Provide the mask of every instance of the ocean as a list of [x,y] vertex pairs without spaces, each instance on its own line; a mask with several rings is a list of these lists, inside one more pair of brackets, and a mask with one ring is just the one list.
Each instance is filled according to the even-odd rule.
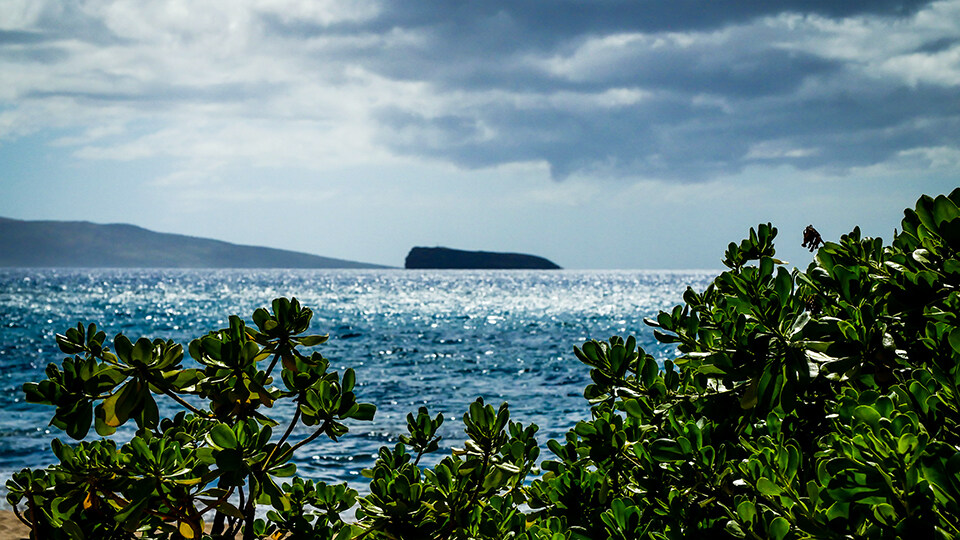
[[[368,491],[360,470],[372,466],[379,447],[394,444],[405,430],[407,413],[426,405],[433,416],[442,411],[446,420],[441,430],[443,450],[462,444],[465,437],[461,419],[469,403],[480,397],[495,406],[508,401],[512,420],[540,425],[539,442],[545,456],[547,439],[560,437],[590,411],[582,393],[590,372],[573,354],[573,347],[591,339],[604,340],[613,335],[636,335],[639,345],[661,360],[675,356],[675,348],[657,343],[643,320],[677,304],[688,285],[701,291],[716,273],[705,271],[471,271],[340,270],[0,269],[0,415],[0,484],[23,467],[43,468],[55,460],[49,446],[52,439],[70,440],[66,435],[48,424],[54,408],[25,403],[22,383],[41,380],[46,365],[63,361],[54,336],[79,323],[96,322],[110,337],[122,332],[133,341],[140,337],[172,339],[183,344],[212,330],[226,327],[228,315],[237,314],[250,323],[252,311],[279,296],[295,297],[314,312],[310,333],[329,334],[330,340],[316,349],[331,361],[331,370],[356,369],[358,401],[374,403],[378,408],[374,422],[350,422],[350,432],[336,443],[322,437],[302,448],[296,460],[300,476],[328,482],[346,482],[363,493]],[[264,412],[280,421],[279,434],[293,415],[292,407],[278,406]],[[178,405],[160,396],[161,414],[178,412]],[[299,428],[290,441],[306,437],[308,428]]]

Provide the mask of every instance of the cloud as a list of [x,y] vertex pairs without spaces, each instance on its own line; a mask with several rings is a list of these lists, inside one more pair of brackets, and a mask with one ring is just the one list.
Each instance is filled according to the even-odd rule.
[[0,36],[0,135],[9,138],[48,129],[60,132],[56,140],[84,160],[135,160],[161,156],[180,164],[182,175],[230,161],[269,168],[281,163],[315,170],[372,161],[421,160],[477,169],[512,164],[546,165],[555,178],[591,175],[634,180],[707,181],[757,165],[838,172],[916,157],[946,155],[960,146],[960,102],[955,98],[960,79],[960,2],[850,1],[656,1],[550,2],[527,0],[456,3],[444,1],[224,0],[198,3],[181,0],[117,0],[109,2],[64,2],[37,0],[7,2]]

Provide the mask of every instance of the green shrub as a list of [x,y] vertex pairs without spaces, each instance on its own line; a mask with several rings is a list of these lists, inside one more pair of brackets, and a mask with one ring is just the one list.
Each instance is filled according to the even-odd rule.
[[[334,440],[348,431],[344,419],[371,421],[376,407],[356,401],[354,371],[330,372],[328,361],[316,352],[308,356],[298,350],[325,342],[326,336],[305,335],[313,313],[294,300],[275,299],[271,312],[260,308],[252,314],[256,329],[231,316],[229,328],[212,332],[190,343],[189,354],[202,368],[183,368],[183,347],[169,341],[140,338],[134,343],[122,334],[115,337],[112,350],[104,346],[106,335],[93,324],[69,329],[56,339],[61,350],[68,355],[60,368],[52,364],[46,369],[47,380],[24,385],[28,401],[56,406],[52,424],[76,439],[84,438],[93,422],[97,434],[107,438],[131,418],[137,425],[136,436],[118,448],[114,440],[101,439],[70,446],[54,440],[53,451],[60,463],[42,471],[22,470],[8,482],[8,501],[31,527],[33,538],[132,538],[135,531],[157,538],[200,538],[207,523],[215,536],[233,537],[242,527],[244,538],[290,533],[299,538],[336,538],[348,538],[351,529],[344,526],[341,514],[353,506],[358,493],[345,487],[294,479],[292,484],[277,485],[276,478],[291,477],[297,468],[290,460],[298,449],[322,434]],[[278,424],[264,412],[281,399],[293,400],[297,410],[281,437],[273,439],[273,428]],[[186,410],[161,421],[154,395],[167,395]],[[299,423],[314,428],[311,435],[291,445],[290,435]],[[273,506],[267,520],[255,519],[257,503]],[[277,366],[284,388],[271,386]],[[207,401],[206,409],[194,404]]]
[[[562,441],[547,441],[550,458],[538,464],[537,427],[511,423],[506,403],[497,409],[477,399],[463,417],[467,442],[432,468],[420,467],[421,457],[439,450],[437,430],[445,419],[424,409],[408,416],[408,432],[394,448],[381,448],[375,466],[363,473],[371,479],[369,495],[359,499],[356,523],[346,524],[340,516],[355,504],[356,491],[297,479],[281,486],[273,479],[295,473],[289,458],[302,443],[286,442],[299,421],[334,439],[345,433],[344,418],[371,420],[374,406],[355,403],[353,372],[331,373],[322,355],[303,356],[296,347],[320,344],[322,337],[303,337],[311,315],[294,301],[275,300],[273,314],[257,310],[254,331],[233,317],[229,327],[192,342],[190,352],[204,369],[181,369],[179,346],[169,342],[115,338],[113,352],[104,349],[104,333],[80,326],[57,338],[62,350],[75,356],[47,369],[48,380],[24,387],[30,400],[58,407],[52,423],[78,439],[93,425],[105,437],[130,418],[138,424],[137,437],[119,448],[109,440],[52,446],[60,463],[43,471],[22,471],[9,482],[9,500],[44,537],[126,538],[136,529],[151,537],[198,536],[205,515],[212,513],[215,534],[243,529],[246,537],[413,539],[475,539],[888,538],[955,538],[960,532],[960,188],[948,196],[921,197],[888,247],[855,231],[823,246],[806,272],[790,271],[775,256],[776,229],[768,224],[751,229],[749,238],[726,249],[723,272],[702,292],[686,290],[683,304],[648,321],[660,342],[676,344],[677,357],[660,365],[630,337],[587,342],[573,351],[590,369],[590,419],[578,422]],[[285,397],[297,403],[296,414],[283,436],[274,443],[264,408]],[[167,394],[189,411],[160,422],[152,394]],[[209,412],[190,405],[183,393],[209,400]],[[269,387],[278,360],[285,390]],[[267,520],[254,520],[256,503],[271,505]],[[228,502],[233,493],[242,493],[240,508]],[[256,365],[272,357],[266,372]]]

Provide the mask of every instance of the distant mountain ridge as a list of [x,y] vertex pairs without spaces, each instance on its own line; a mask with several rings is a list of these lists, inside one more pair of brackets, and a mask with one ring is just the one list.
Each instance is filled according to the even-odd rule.
[[0,267],[59,267],[228,268],[384,268],[383,266],[344,260],[280,249],[234,244],[222,241],[176,234],[160,233],[129,224],[96,224],[84,221],[28,221],[0,218]]
[[414,247],[405,258],[405,268],[410,269],[532,269],[553,270],[562,268],[549,260],[539,256],[517,253],[502,253],[479,251],[467,251],[441,247]]

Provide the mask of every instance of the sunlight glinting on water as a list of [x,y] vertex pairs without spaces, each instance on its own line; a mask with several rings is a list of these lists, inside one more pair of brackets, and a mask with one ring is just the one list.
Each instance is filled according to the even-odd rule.
[[[373,423],[352,422],[350,432],[338,442],[320,439],[304,447],[297,460],[301,476],[332,482],[346,481],[363,492],[366,484],[358,471],[372,465],[378,447],[395,444],[405,429],[405,415],[421,406],[445,415],[443,451],[463,442],[461,415],[477,396],[495,405],[507,400],[513,420],[540,425],[539,441],[543,449],[548,438],[559,438],[590,410],[581,393],[589,380],[589,369],[574,358],[572,348],[588,339],[604,340],[613,335],[636,335],[641,346],[658,358],[672,357],[674,350],[657,343],[642,320],[678,303],[687,285],[701,291],[713,274],[708,272],[592,271],[480,271],[208,270],[0,270],[0,378],[3,390],[0,401],[8,413],[0,421],[0,476],[5,477],[25,466],[42,467],[52,462],[49,440],[67,436],[47,426],[53,409],[24,403],[21,384],[42,378],[45,365],[63,360],[53,337],[79,322],[97,322],[110,338],[121,331],[134,340],[139,337],[172,339],[183,344],[211,330],[224,327],[231,313],[250,321],[251,312],[280,296],[294,296],[315,312],[310,332],[330,335],[330,340],[318,348],[338,372],[350,366],[356,370],[358,399],[378,405]],[[278,434],[294,412],[286,402],[266,412],[281,422]],[[177,407],[161,397],[161,413],[173,414]],[[306,436],[310,430],[300,426],[294,436]]]

